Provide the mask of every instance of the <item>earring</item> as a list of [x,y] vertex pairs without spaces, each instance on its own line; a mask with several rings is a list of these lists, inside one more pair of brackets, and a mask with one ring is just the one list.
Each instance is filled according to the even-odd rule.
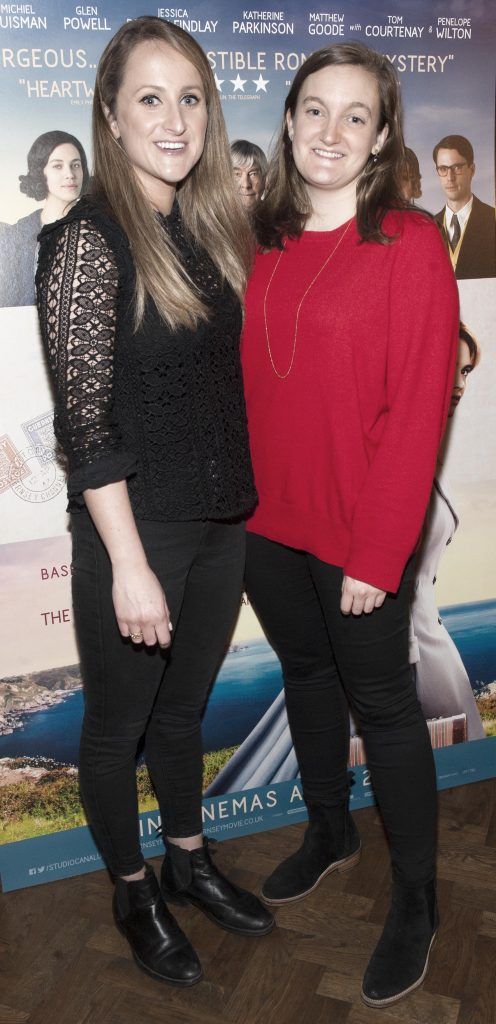
[[373,159],[374,163],[377,163],[378,157],[378,152],[374,150],[371,154]]

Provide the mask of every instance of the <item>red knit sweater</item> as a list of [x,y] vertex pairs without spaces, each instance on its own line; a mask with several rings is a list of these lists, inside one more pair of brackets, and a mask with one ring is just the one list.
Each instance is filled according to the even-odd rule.
[[[388,214],[383,225],[388,234],[399,234],[398,240],[388,246],[361,242],[353,222],[336,252],[301,306],[293,367],[286,379],[277,378],[269,358],[264,317],[264,296],[279,253],[258,254],[247,294],[247,315],[241,348],[252,453],[259,504],[248,524],[248,529],[278,542],[310,552],[322,560],[342,567],[345,574],[386,590],[396,592],[405,564],[416,547],[426,509],[452,387],[458,335],[458,296],[455,278],[437,226],[414,211]],[[307,287],[344,231],[342,227],[330,232],[304,232],[299,240],[288,242],[267,294],[267,321],[272,358],[279,373],[285,373],[291,361],[297,307]]]

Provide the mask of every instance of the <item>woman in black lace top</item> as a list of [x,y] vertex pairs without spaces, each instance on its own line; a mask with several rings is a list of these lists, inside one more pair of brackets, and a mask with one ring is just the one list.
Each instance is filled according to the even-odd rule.
[[[242,297],[251,254],[248,230],[231,183],[229,151],[215,82],[203,51],[185,31],[158,18],[142,17],[124,25],[105,49],[97,74],[93,118],[95,172],[92,193],[41,233],[37,296],[42,334],[54,385],[56,434],[66,459],[73,540],[73,603],[86,693],[80,760],[81,792],[92,830],[115,880],[114,915],[141,968],[174,984],[192,985],[202,977],[199,959],[163,901],[190,902],[226,929],[246,935],[266,935],[274,919],[253,895],[231,884],[213,865],[201,830],[202,769],[201,714],[239,606],[244,560],[244,517],[256,503],[249,453],[238,351]],[[135,769],[135,753],[143,735],[148,765],[157,794],[167,846],[160,886],[140,850]]]

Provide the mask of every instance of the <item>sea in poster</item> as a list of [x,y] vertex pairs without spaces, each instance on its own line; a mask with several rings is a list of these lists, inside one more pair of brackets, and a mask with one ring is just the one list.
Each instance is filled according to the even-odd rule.
[[[256,638],[234,646],[226,658],[212,690],[203,722],[204,750],[208,752],[239,745],[256,725],[281,689],[282,681],[279,662],[264,638]],[[80,727],[83,711],[82,689],[71,692],[51,707],[25,715],[13,733],[0,736],[0,758],[13,757],[46,758],[67,764],[77,765]],[[496,642],[496,600],[449,607],[441,612],[442,618],[461,654],[475,693],[482,692],[494,682],[494,649]]]

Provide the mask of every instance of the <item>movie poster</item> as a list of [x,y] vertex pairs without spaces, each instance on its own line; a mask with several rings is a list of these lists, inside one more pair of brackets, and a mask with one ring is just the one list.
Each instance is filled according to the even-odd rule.
[[[0,872],[4,891],[102,867],[85,821],[78,796],[78,746],[83,700],[70,597],[71,560],[64,469],[55,452],[53,402],[41,350],[33,297],[38,231],[82,191],[91,168],[91,106],[95,69],[102,50],[124,19],[150,13],[173,21],[192,33],[206,51],[216,79],[231,140],[247,139],[268,152],[293,75],[311,51],[338,41],[360,40],[386,54],[397,71],[403,93],[410,199],[436,216],[454,261],[461,301],[460,383],[453,402],[446,441],[440,456],[425,528],[412,614],[411,660],[436,756],[439,789],[496,775],[496,549],[492,535],[496,508],[496,381],[494,211],[494,15],[488,2],[391,0],[386,6],[358,0],[324,9],[294,1],[258,10],[223,0],[152,9],[138,0],[84,5],[48,0],[43,4],[0,4],[2,108],[5,141],[0,188],[0,328],[3,359],[0,381],[0,593],[3,605],[0,620]],[[280,668],[246,599],[204,717],[205,773],[204,822],[206,833],[220,839],[286,824],[306,817],[284,705]],[[144,764],[137,764],[143,849],[160,852],[159,813]],[[349,760],[355,777],[351,807],[364,806],[374,800],[361,739],[353,726]],[[461,187],[468,197],[459,239],[449,203]]]

